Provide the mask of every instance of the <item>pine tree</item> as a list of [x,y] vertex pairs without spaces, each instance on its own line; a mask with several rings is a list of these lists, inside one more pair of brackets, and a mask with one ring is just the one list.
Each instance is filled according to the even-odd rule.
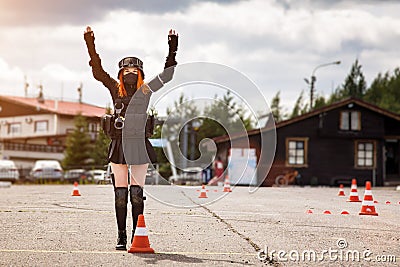
[[95,165],[106,165],[108,162],[108,158],[107,160],[108,154],[108,150],[110,142],[110,138],[101,130],[100,130],[97,136],[97,138],[94,144],[94,148],[92,149],[91,156],[94,162],[92,163]]
[[90,136],[88,134],[88,124],[86,120],[83,116],[79,114],[74,119],[75,128],[73,132],[67,136],[66,145],[66,149],[64,153],[64,157],[63,164],[64,168],[82,166],[88,165],[88,161],[90,160],[90,152],[92,148]]
[[341,98],[352,97],[361,98],[364,96],[366,89],[367,85],[366,84],[365,78],[361,70],[362,66],[359,63],[357,58],[351,68],[350,72],[346,78],[341,90]]
[[387,71],[383,76],[380,72],[372,83],[370,88],[367,91],[364,97],[364,100],[396,113],[400,113],[400,69],[396,68],[392,75]]
[[[94,148],[92,149],[91,156],[94,162],[92,163],[95,165],[106,165],[108,162],[108,153],[110,141],[110,138],[104,133],[102,129],[100,129],[96,140],[94,144]],[[106,109],[105,113],[110,115],[112,111],[110,106],[107,106]]]
[[271,111],[275,121],[278,122],[279,122],[285,119],[286,116],[282,110],[284,110],[283,109],[280,103],[280,92],[279,90],[273,98],[271,104]]

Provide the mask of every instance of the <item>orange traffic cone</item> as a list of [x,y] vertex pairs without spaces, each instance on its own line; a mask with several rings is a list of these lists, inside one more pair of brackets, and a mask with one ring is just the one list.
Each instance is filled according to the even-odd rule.
[[358,196],[357,188],[357,184],[356,179],[352,179],[352,183],[351,188],[349,199],[348,198],[347,202],[361,202],[361,201]]
[[145,225],[144,215],[141,213],[138,217],[138,220],[134,235],[134,237],[130,248],[127,253],[155,253],[154,249],[151,248],[150,245],[148,237],[147,229]]
[[201,192],[200,190],[200,194],[198,198],[208,198],[207,195],[204,183],[202,186]]
[[229,176],[227,175],[224,182],[224,187],[223,192],[232,192],[232,190],[230,188]]
[[345,196],[344,189],[342,188],[344,188],[343,184],[340,184],[340,188],[339,191],[338,196]]
[[81,194],[79,192],[78,186],[78,182],[76,181],[75,180],[73,190],[71,196],[81,196]]
[[363,201],[362,202],[362,207],[360,212],[359,215],[369,215],[378,216],[378,214],[375,210],[375,207],[372,194],[371,186],[371,182],[367,181],[366,184],[365,192]]

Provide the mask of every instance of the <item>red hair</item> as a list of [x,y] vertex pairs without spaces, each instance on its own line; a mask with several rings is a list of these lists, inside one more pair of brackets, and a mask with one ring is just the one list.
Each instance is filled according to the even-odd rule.
[[[127,96],[127,94],[123,81],[123,71],[120,71],[119,77],[118,91],[118,95],[121,97]],[[144,84],[142,73],[139,69],[137,73],[138,74],[137,85],[136,89],[138,89],[142,87],[143,86],[143,87],[142,90],[144,94],[147,94],[148,92],[149,91],[147,86],[144,86],[142,85]]]

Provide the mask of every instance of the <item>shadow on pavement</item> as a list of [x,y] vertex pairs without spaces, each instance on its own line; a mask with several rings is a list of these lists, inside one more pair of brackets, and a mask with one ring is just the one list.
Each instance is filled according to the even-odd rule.
[[240,262],[232,260],[212,259],[203,259],[196,257],[190,257],[185,255],[179,254],[168,254],[158,253],[156,254],[134,254],[136,255],[142,258],[143,258],[147,265],[148,264],[163,264],[159,262],[162,261],[172,261],[182,263],[195,263],[216,262],[224,262],[232,264],[233,263],[240,264],[244,264],[244,262]]

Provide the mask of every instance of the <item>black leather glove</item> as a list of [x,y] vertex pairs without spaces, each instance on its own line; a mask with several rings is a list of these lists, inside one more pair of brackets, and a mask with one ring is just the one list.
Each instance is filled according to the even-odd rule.
[[169,54],[176,53],[176,52],[178,48],[178,35],[172,34],[170,35],[168,35]]

